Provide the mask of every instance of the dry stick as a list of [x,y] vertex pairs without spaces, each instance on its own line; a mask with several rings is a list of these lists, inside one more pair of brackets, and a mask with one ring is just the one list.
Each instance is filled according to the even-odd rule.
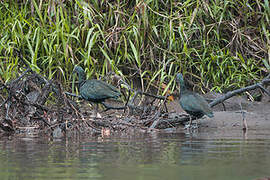
[[263,91],[269,96],[270,96],[270,92],[266,89],[260,84],[258,84],[258,87],[262,89],[262,91]]
[[[25,71],[23,75],[20,78],[29,71],[38,78],[41,82],[41,83],[48,84],[53,87],[52,88],[52,89],[56,94],[60,95],[59,93],[59,89],[57,89],[57,86],[53,83],[51,83],[53,82],[46,79],[46,78],[38,74],[30,68],[28,64],[24,59],[21,52],[20,51],[15,49],[15,51],[23,64],[27,67],[27,71]],[[41,110],[46,110],[46,111],[50,110],[48,108],[44,109],[46,107],[35,103],[35,104],[33,103],[29,103],[29,105],[33,105],[34,106],[43,109]],[[70,103],[66,103],[71,106],[70,107],[74,110],[74,108]],[[19,78],[17,79],[18,81],[19,79]]]
[[[126,101],[125,106],[126,107],[128,106],[128,103],[130,99],[131,95],[130,90],[128,92],[128,97]],[[124,109],[124,113],[125,113],[127,108],[126,108]]]
[[62,88],[59,82],[58,84],[58,89],[60,90],[60,94],[62,97],[66,105],[68,105],[70,108],[71,106],[71,108],[75,113],[77,117],[79,117],[83,118],[82,114],[80,113],[79,112],[68,100],[66,96],[67,94],[67,92],[64,92],[63,94]]
[[[131,104],[134,104],[134,102],[138,95],[138,92],[136,90],[135,93],[131,100]],[[130,90],[130,89],[129,88],[129,90]]]
[[[61,92],[60,92],[64,98],[66,104],[68,104],[75,112],[78,118],[79,116],[84,124],[85,123],[88,127],[92,127],[90,128],[97,130],[95,131],[100,131],[100,130],[96,128],[92,125],[86,121],[84,119],[83,115],[69,102],[66,96],[67,95],[73,96],[81,99],[83,98],[80,95],[78,96],[75,94],[67,92],[62,93],[62,89],[60,85],[61,84],[57,84],[59,85],[59,88]],[[80,132],[79,128],[76,128],[77,131]],[[66,123],[67,125],[67,122]]]
[[[167,111],[166,102],[166,101],[169,95],[163,96],[155,95],[148,93],[140,91],[137,91],[131,88],[126,82],[122,81],[128,88],[130,90],[134,91],[135,93],[135,94],[132,99],[131,102],[132,100],[132,104],[133,104],[138,95],[139,94],[140,94],[152,97],[156,99],[164,100],[163,102],[163,106],[164,104]],[[150,127],[151,128],[155,128],[159,123],[161,119],[159,117],[158,119],[154,121]],[[152,119],[154,119],[154,118],[159,116],[160,114],[160,107],[157,113],[156,113]],[[130,103],[129,105],[131,105]]]
[[11,105],[11,101],[9,99],[11,98],[7,98],[8,102],[7,100],[6,113],[5,119],[10,119],[9,114],[9,110]]
[[134,102],[138,95],[140,94],[155,98],[155,99],[166,100],[168,96],[165,97],[165,96],[154,95],[149,93],[144,92],[135,90],[130,87],[126,82],[121,79],[120,80],[121,82],[127,86],[129,91],[131,91],[135,92],[135,94],[132,98],[131,100],[131,104],[129,103],[128,105],[130,106],[134,106],[132,104],[134,104]]
[[260,88],[261,89],[267,94],[270,96],[270,93],[262,86],[268,83],[270,83],[270,74],[266,77],[260,82],[253,85],[248,86],[243,88],[237,89],[233,91],[228,92],[224,95],[220,97],[217,98],[209,104],[210,106],[211,107],[212,107],[228,99],[237,94],[243,93],[243,92],[256,89],[256,88]]
[[0,107],[1,107],[9,101],[8,98],[0,105]]
[[11,81],[12,82],[7,83],[7,86],[11,84],[17,83],[20,79],[24,77],[30,70],[31,72],[31,70],[28,66],[27,68],[23,73],[23,74],[16,79]]
[[[212,98],[205,98],[205,100],[209,103],[215,100]],[[223,107],[223,111],[226,111],[226,107],[224,103],[225,102],[221,102],[221,103]]]
[[11,92],[13,91],[9,89],[11,88],[7,87],[4,83],[3,85],[8,91],[10,95],[16,99],[16,100],[24,105],[31,105],[36,107],[42,110],[48,111],[50,110],[46,107],[35,103],[25,102],[21,101],[14,93],[15,92]]
[[[30,70],[28,67],[27,70],[20,76],[16,79],[12,81],[6,85],[3,83],[1,83],[2,85],[1,89],[5,88],[9,91],[9,95],[10,97],[10,88],[9,90],[8,85],[13,84],[17,82],[23,77],[27,74],[26,73],[30,71]],[[0,106],[1,107],[8,102],[7,110],[6,113],[6,117],[4,118],[9,119],[8,112],[9,112],[9,108],[11,104],[10,103],[10,98],[9,96]]]
[[[167,98],[164,96],[155,95],[148,93],[144,92],[135,90],[130,87],[126,82],[121,79],[121,82],[127,86],[129,91],[131,91],[135,92],[135,95],[133,96],[137,96],[138,94],[142,94],[148,96],[158,99],[164,100]],[[132,101],[133,100],[133,102],[136,97],[135,98],[131,100]]]
[[[28,64],[24,59],[21,52],[19,50],[15,49],[14,49],[17,54],[17,55],[22,63],[27,67],[27,71],[28,70],[39,79],[42,83],[46,84],[50,83],[49,82],[46,78],[41,75],[36,73],[36,72],[32,70]],[[57,94],[59,93],[57,87],[56,89],[56,85],[52,83],[51,86],[52,84],[52,90]]]
[[[22,56],[22,55],[19,51],[15,49],[15,51],[19,57],[22,62],[27,68],[25,72],[23,72],[23,74],[16,79],[12,81],[6,85],[4,84],[3,83],[3,87],[7,89],[9,93],[9,96],[13,97],[19,102],[24,105],[33,106],[37,108],[42,110],[43,111],[49,111],[49,108],[46,107],[37,103],[25,102],[20,100],[14,93],[7,85],[13,84],[17,82],[22,78],[29,72],[33,73],[32,74],[37,76],[39,80],[40,80],[44,83],[51,85],[51,82],[45,80],[45,78],[35,73],[29,66],[25,61]],[[10,97],[8,97],[6,101],[2,104],[1,105],[1,106],[8,102]],[[44,123],[49,126],[51,126],[42,118],[41,118]],[[7,116],[8,114],[8,109],[7,111]]]
[[1,122],[0,124],[0,128],[7,133],[13,133],[15,130],[9,126],[4,126]]
[[[8,103],[7,107],[6,108],[6,114],[5,118],[8,119],[9,119],[8,112],[9,112],[10,104],[10,92],[9,95],[9,96],[0,106],[1,107],[7,103]],[[2,85],[1,89],[6,88],[8,91],[9,92],[9,89],[5,84],[1,83]]]
[[[158,110],[158,111],[154,116],[153,118],[158,117],[159,117],[161,109],[161,107],[163,107],[166,103],[166,101],[169,95],[166,95],[165,99],[162,104]],[[160,118],[156,118],[158,119],[154,121],[150,127],[150,128],[154,128],[159,124],[160,120]]]
[[65,92],[64,91],[65,94],[71,96],[76,97],[80,99],[82,99],[81,95],[77,95],[73,93]]
[[243,127],[243,131],[246,131],[248,127],[247,124],[246,118],[245,117],[245,113],[247,113],[243,111],[243,109],[241,101],[239,103],[241,109],[242,121]]
[[136,91],[140,94],[141,94],[152,97],[158,99],[163,100],[167,100],[165,99],[169,96],[164,97],[166,96],[155,95],[148,93],[140,91]]
[[[9,94],[8,100],[9,99],[12,97],[21,104],[30,106],[31,105],[36,107],[44,111],[44,110],[46,111],[50,110],[49,109],[41,105],[34,103],[25,102],[20,100],[12,90],[4,84],[3,83],[4,88],[6,88],[8,90]],[[5,131],[10,131],[11,128],[9,127],[8,129],[7,127],[2,125],[2,123],[0,123],[0,127]],[[6,117],[8,119],[9,117],[8,116],[9,106],[11,105],[8,105]],[[6,101],[9,103],[10,103],[10,100]],[[11,130],[14,131],[14,130],[15,129]]]

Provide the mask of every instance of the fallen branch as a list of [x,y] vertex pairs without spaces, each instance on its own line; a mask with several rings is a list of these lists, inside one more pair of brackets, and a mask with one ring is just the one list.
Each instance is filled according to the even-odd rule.
[[270,74],[266,77],[260,82],[253,85],[248,86],[243,88],[238,89],[228,92],[224,95],[220,97],[217,98],[209,104],[211,108],[212,107],[213,107],[218,104],[223,102],[228,99],[238,94],[240,94],[247,91],[253,90],[259,88],[263,90],[268,96],[270,96],[270,92],[262,86],[267,84],[270,83]]

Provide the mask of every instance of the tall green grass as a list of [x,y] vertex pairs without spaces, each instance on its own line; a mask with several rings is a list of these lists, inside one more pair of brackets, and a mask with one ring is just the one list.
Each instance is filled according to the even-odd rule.
[[[245,86],[261,79],[270,69],[270,14],[269,1],[237,0],[188,0],[184,1],[174,0],[138,0],[134,1],[128,0],[105,1],[93,0],[84,1],[80,0],[70,1],[44,1],[32,0],[30,1],[7,1],[0,4],[0,20],[1,24],[0,49],[0,74],[6,82],[15,77],[17,73],[21,71],[17,57],[13,55],[14,48],[21,49],[24,56],[32,68],[39,73],[44,74],[50,78],[55,78],[67,84],[71,82],[71,73],[74,65],[79,64],[86,68],[88,78],[100,77],[110,72],[114,72],[126,79],[139,81],[142,90],[147,91],[152,87],[157,87],[158,94],[165,94],[166,90],[175,88],[174,74],[179,71],[189,76],[190,80],[198,87],[202,89],[214,90],[220,92]],[[168,84],[165,89],[160,89],[162,83]]]

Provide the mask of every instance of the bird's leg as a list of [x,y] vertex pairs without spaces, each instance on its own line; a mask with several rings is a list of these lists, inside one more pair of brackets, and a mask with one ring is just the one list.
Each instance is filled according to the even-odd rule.
[[189,120],[189,124],[186,124],[184,129],[190,129],[190,128],[192,124],[192,119],[191,115],[188,114]]
[[198,119],[196,117],[195,125],[194,129],[198,129]]
[[190,114],[189,116],[190,120],[189,125],[189,129],[192,125],[192,118]]
[[95,116],[96,117],[97,117],[98,109],[98,103],[96,103]]
[[195,124],[196,125],[192,126],[192,120],[193,122],[191,115],[190,117],[190,122],[189,127],[193,129],[198,129],[198,119],[196,116],[195,120]]
[[193,126],[192,127],[193,119],[192,120],[193,116],[189,115],[188,114],[189,118],[189,124],[185,126],[185,129],[189,129],[187,130],[194,129],[198,129],[198,121],[197,123],[198,118],[196,117],[195,125]]

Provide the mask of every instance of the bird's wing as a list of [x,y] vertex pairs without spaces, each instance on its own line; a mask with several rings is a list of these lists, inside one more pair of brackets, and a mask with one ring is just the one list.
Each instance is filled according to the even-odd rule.
[[200,105],[200,106],[204,113],[205,114],[209,116],[211,113],[212,115],[212,111],[208,103],[201,95],[197,94],[195,94],[196,98],[199,99],[200,99],[198,105]]
[[119,96],[120,94],[119,90],[115,87],[105,82],[100,80],[96,80],[100,85],[100,87],[105,88],[107,90],[111,92],[114,92],[114,94]]
[[181,106],[184,106],[183,109],[188,111],[197,112],[201,111],[202,112],[206,114],[210,113],[211,111],[211,110],[208,105],[208,104],[204,98],[198,94],[194,93],[190,93],[188,94],[183,96],[180,100]]
[[180,100],[180,104],[185,111],[189,111],[196,112],[201,110],[198,108],[200,108],[197,104],[195,97],[191,94],[186,94],[188,95],[183,95]]
[[[112,86],[108,84],[105,82],[98,80],[92,79],[94,80],[87,80],[80,89],[80,92],[83,97],[87,99],[103,99],[117,97],[120,95],[119,91],[117,91],[113,90]],[[116,87],[115,89],[117,90]]]

